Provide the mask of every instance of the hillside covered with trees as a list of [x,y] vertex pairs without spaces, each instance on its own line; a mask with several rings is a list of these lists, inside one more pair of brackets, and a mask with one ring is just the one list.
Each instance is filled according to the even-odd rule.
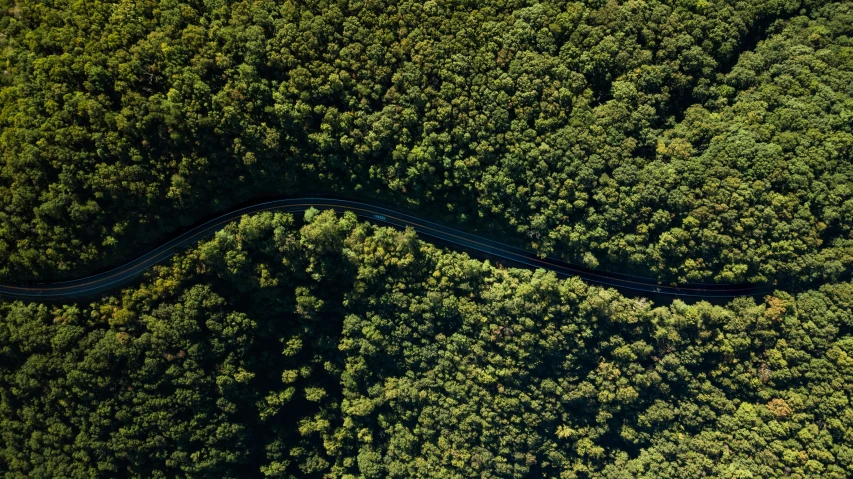
[[304,217],[272,212],[248,216],[147,272],[141,280],[105,295],[62,305],[0,301],[0,475],[6,478],[515,478],[853,478],[853,2],[819,0],[481,0],[281,0],[0,0],[0,284],[77,278],[121,263],[202,220],[252,200],[323,192],[391,205],[449,225],[596,268],[650,277],[663,282],[765,283],[774,293],[720,304],[650,301],[540,271],[511,269],[420,241],[414,233],[359,222],[355,216],[310,210]]
[[328,1],[61,1],[2,0],[0,102],[0,279],[48,279],[73,276],[112,264],[183,226],[253,197],[330,189],[351,196],[384,199],[471,229],[506,235],[533,248],[591,266],[650,274],[668,281],[777,282],[783,285],[841,279],[851,265],[853,114],[853,11],[849,2],[744,0],[563,2]]
[[0,308],[0,466],[8,477],[359,477],[748,478],[752,477],[845,478],[853,471],[853,411],[848,398],[853,387],[853,283],[839,283],[793,296],[780,291],[760,302],[742,298],[723,308],[705,303],[659,306],[542,272],[503,269],[420,242],[410,233],[375,227],[325,211],[300,228],[289,215],[268,213],[247,218],[149,274],[141,285],[85,305],[3,304]]

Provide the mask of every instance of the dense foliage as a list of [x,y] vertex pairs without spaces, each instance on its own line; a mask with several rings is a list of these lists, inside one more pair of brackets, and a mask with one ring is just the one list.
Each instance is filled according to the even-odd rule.
[[540,271],[507,270],[420,242],[413,233],[359,224],[353,216],[309,211],[303,223],[283,213],[246,217],[114,295],[66,306],[0,302],[0,472],[5,477],[341,477],[758,478],[853,477],[853,282],[853,117],[853,3],[822,0],[636,0],[540,1],[0,0],[0,282],[78,276],[133,255],[187,225],[252,198],[323,190],[393,202],[437,219],[596,267],[656,276],[667,281],[777,281],[778,292],[758,300],[742,298],[724,306],[705,303],[657,305]]
[[300,228],[289,215],[269,213],[246,218],[152,272],[140,284],[89,304],[54,306],[6,302],[0,306],[0,468],[7,477],[448,477],[660,478],[849,477],[853,471],[853,410],[849,401],[853,383],[853,283],[840,283],[792,296],[780,291],[760,302],[742,298],[725,307],[677,302],[661,307],[540,271],[504,270],[418,241],[412,233],[358,224],[354,217],[310,212]]
[[853,16],[850,3],[813,0],[700,0],[693,2],[590,0],[586,2],[507,0],[483,1],[202,1],[0,0],[4,16],[0,18],[0,157],[0,279],[77,275],[123,257],[180,226],[258,194],[294,194],[305,189],[333,189],[351,195],[380,197],[493,233],[503,231],[533,247],[591,265],[650,273],[671,280],[832,280],[851,266],[853,114]]

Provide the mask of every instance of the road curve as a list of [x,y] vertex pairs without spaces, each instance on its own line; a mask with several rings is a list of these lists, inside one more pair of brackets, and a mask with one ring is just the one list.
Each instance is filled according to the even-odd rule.
[[628,275],[593,270],[550,257],[540,258],[535,253],[454,229],[407,214],[382,207],[356,201],[322,197],[302,197],[261,202],[225,213],[194,228],[129,262],[106,272],[71,281],[38,284],[0,285],[0,300],[58,301],[73,300],[100,294],[124,284],[138,276],[150,267],[167,259],[186,246],[193,244],[221,229],[227,224],[244,215],[266,211],[302,212],[312,207],[320,210],[333,209],[338,212],[351,211],[361,218],[401,228],[412,227],[421,237],[429,237],[464,248],[471,252],[525,266],[553,271],[560,277],[577,276],[587,282],[612,287],[625,292],[709,299],[728,299],[740,296],[755,296],[767,294],[768,290],[754,285],[692,284],[674,286],[658,284],[655,280]]

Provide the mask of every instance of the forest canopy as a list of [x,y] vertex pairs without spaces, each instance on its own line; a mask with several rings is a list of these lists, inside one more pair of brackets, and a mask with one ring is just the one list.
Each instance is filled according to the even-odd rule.
[[846,478],[853,469],[851,390],[853,386],[853,283],[841,283],[794,295],[779,291],[759,302],[744,297],[724,307],[702,303],[661,306],[544,272],[500,268],[418,241],[411,232],[375,227],[324,211],[300,228],[289,215],[267,213],[246,218],[148,274],[141,284],[87,304],[56,306],[4,302],[0,308],[0,431],[0,464],[8,477],[418,477],[691,478],[808,477]]
[[506,235],[527,246],[585,264],[654,276],[667,281],[776,282],[781,285],[842,279],[851,266],[853,115],[853,13],[849,2],[799,1],[526,1],[306,1],[62,1],[0,0],[4,13],[0,21],[0,131],[0,279],[56,279],[104,267],[190,223],[254,197],[326,190],[354,196],[384,199],[473,230]]
[[78,278],[130,259],[206,218],[259,199],[326,193],[391,205],[428,219],[585,265],[666,282],[766,283],[773,294],[721,304],[649,301],[540,270],[511,269],[420,241],[413,232],[360,223],[355,215],[311,210],[302,217],[270,212],[244,217],[108,295],[61,304],[0,301],[0,473],[5,477],[435,478],[853,478],[853,89],[853,2],[817,0],[543,0],[298,0],[0,0],[0,284]]

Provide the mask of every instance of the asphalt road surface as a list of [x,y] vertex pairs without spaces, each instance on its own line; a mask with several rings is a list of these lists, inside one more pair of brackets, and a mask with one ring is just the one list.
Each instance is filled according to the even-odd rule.
[[766,288],[748,284],[733,285],[707,284],[662,285],[653,279],[589,269],[550,257],[541,258],[532,252],[464,232],[386,208],[356,201],[318,197],[304,197],[261,202],[226,213],[208,221],[178,236],[158,247],[123,265],[106,272],[71,281],[36,284],[0,285],[0,299],[9,300],[17,299],[35,301],[71,301],[100,294],[126,284],[152,266],[164,261],[182,249],[212,234],[243,215],[265,211],[302,212],[312,207],[320,210],[333,209],[337,212],[352,211],[361,218],[401,228],[411,227],[422,237],[429,237],[444,243],[455,245],[473,254],[504,261],[511,265],[554,271],[560,277],[577,276],[587,282],[616,288],[624,293],[689,297],[712,300],[728,299],[740,296],[760,296],[769,292]]

